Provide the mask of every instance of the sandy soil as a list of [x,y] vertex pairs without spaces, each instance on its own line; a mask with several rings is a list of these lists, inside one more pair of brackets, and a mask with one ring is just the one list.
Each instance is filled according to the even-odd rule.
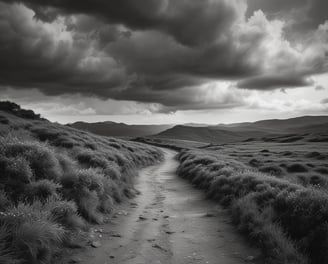
[[195,189],[186,181],[178,177],[175,173],[178,163],[174,158],[176,153],[170,150],[163,150],[165,154],[165,159],[161,164],[141,170],[136,188],[142,193],[135,198],[121,205],[112,219],[107,223],[95,228],[95,240],[100,241],[99,247],[87,249],[74,255],[70,261],[86,264],[103,264],[107,263],[122,264],[195,264],[218,263],[222,264],[257,263],[262,263],[259,252],[255,249],[250,247],[235,230],[226,211],[215,203],[206,199],[202,191]]

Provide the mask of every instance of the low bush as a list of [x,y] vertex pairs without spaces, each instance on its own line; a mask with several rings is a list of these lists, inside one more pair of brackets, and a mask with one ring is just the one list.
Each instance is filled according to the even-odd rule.
[[10,157],[11,158],[4,157],[0,155],[0,183],[3,187],[3,189],[8,197],[14,202],[16,203],[21,195],[24,191],[25,185],[30,183],[32,180],[33,174],[28,162],[27,162],[25,158],[21,157],[14,158]]
[[[112,212],[115,204],[127,197],[132,197],[136,192],[133,185],[137,169],[159,162],[164,155],[159,149],[135,142],[130,142],[118,139],[102,137],[40,119],[23,119],[8,110],[9,114],[1,112],[2,120],[9,120],[1,123],[0,142],[0,263],[12,264],[25,263],[39,263],[48,264],[53,262],[53,257],[60,247],[71,245],[76,239],[80,239],[80,233],[88,230],[88,221],[92,223],[101,223],[104,215]],[[21,111],[17,108],[23,116],[31,116],[31,112]],[[8,104],[9,108],[17,106]]]
[[58,184],[48,180],[44,179],[45,180],[41,180],[33,182],[25,186],[24,195],[25,199],[27,199],[27,201],[32,202],[35,200],[45,201],[49,198],[57,195],[57,191],[61,186]]
[[48,146],[44,144],[37,142],[27,142],[19,140],[16,138],[12,139],[3,139],[8,142],[2,142],[3,148],[4,153],[6,157],[14,159],[25,159],[31,169],[33,173],[33,176],[36,180],[43,179],[57,180],[60,176],[61,172],[60,167],[53,150]]
[[266,173],[271,174],[275,176],[282,176],[284,174],[284,170],[280,167],[275,165],[265,165],[267,166],[263,166],[259,168],[259,171]]
[[71,230],[82,230],[86,228],[86,224],[85,222],[79,214],[78,211],[76,204],[72,201],[64,200],[60,199],[56,196],[53,196],[48,199],[44,205],[44,208],[51,213],[51,215],[56,222],[64,226],[66,229]]
[[[328,208],[328,194],[318,189],[308,188],[257,170],[249,167],[230,158],[211,151],[201,150],[184,150],[177,156],[181,163],[178,169],[178,174],[182,177],[188,179],[198,186],[205,189],[209,197],[216,200],[231,210],[233,220],[240,230],[248,235],[250,239],[262,247],[269,261],[281,264],[290,263],[309,263],[317,264],[328,263]],[[321,175],[311,175],[307,179],[309,186],[319,187],[327,181]],[[297,163],[292,165],[293,171],[304,170],[304,166]],[[209,159],[205,163],[203,159]]]
[[290,173],[307,172],[308,171],[307,167],[303,165],[298,163],[293,163],[295,164],[291,164],[287,166],[287,171]]
[[77,154],[77,160],[82,164],[89,168],[91,167],[95,168],[99,167],[105,169],[108,167],[108,160],[102,155],[97,153],[97,152],[89,150],[84,150]]
[[49,211],[45,210],[40,202],[37,202],[31,205],[20,203],[15,207],[11,208],[5,212],[0,212],[0,225],[3,229],[5,236],[3,243],[6,248],[10,249],[14,256],[25,261],[23,263],[49,263],[53,255],[56,253],[64,238],[65,231],[62,226],[55,222]]

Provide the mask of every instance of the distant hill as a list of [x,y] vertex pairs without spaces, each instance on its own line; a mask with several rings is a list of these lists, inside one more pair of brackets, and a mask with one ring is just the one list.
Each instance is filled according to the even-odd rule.
[[138,137],[147,136],[159,133],[168,129],[174,125],[129,125],[122,123],[117,123],[109,121],[104,122],[91,123],[83,122],[76,122],[72,124],[69,124],[69,126],[79,129],[91,132],[95,134],[104,136],[127,137]]
[[[318,132],[318,130],[325,129],[325,125],[323,125],[328,123],[328,116],[304,116],[300,117],[286,119],[279,119],[263,120],[251,123],[252,122],[242,123],[238,123],[226,125],[221,125],[213,126],[213,128],[223,129],[222,128],[232,131],[245,131],[249,130],[256,131],[261,131],[271,133],[283,134],[284,133],[296,133],[304,131],[310,132]],[[314,127],[318,127],[315,130]]]
[[265,120],[254,122],[250,122],[230,124],[222,124],[211,126],[198,127],[181,125],[176,126],[151,137],[158,138],[173,139],[186,140],[218,144],[235,142],[247,140],[271,140],[276,141],[277,138],[282,142],[288,142],[300,140],[314,140],[316,137],[321,138],[328,134],[328,116],[305,116],[282,120],[279,119]]
[[221,129],[214,129],[210,127],[193,127],[179,125],[164,131],[152,137],[159,138],[174,139],[194,141],[210,143],[227,143],[239,141],[244,140],[250,137],[250,133],[231,132],[231,131]]

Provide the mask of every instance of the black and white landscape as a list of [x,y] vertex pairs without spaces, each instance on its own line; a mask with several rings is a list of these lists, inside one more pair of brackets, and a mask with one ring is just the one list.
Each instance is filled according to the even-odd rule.
[[328,3],[324,0],[17,0],[0,0],[0,264],[208,264],[328,264]]

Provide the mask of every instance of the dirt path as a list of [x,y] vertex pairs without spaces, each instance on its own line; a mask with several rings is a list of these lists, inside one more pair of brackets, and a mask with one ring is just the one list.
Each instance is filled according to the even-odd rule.
[[89,249],[77,255],[81,264],[103,264],[107,263],[124,264],[201,264],[212,263],[228,264],[257,263],[253,258],[259,255],[257,250],[250,248],[236,232],[230,221],[229,217],[226,211],[213,202],[206,200],[202,191],[194,189],[188,182],[178,177],[175,173],[178,163],[174,158],[175,152],[165,149],[165,160],[161,164],[143,169],[140,173],[136,187],[142,194],[120,207],[115,217],[108,223],[99,227],[101,247]]

